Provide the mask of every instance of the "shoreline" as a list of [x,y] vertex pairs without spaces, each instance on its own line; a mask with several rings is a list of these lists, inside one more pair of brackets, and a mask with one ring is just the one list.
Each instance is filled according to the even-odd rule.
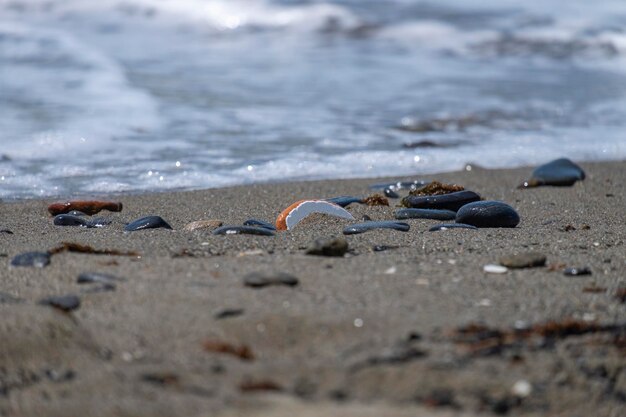
[[[13,233],[0,233],[0,341],[0,415],[138,415],[147,416],[200,415],[249,416],[315,415],[464,416],[502,414],[537,416],[617,416],[626,401],[626,370],[623,366],[626,306],[620,295],[624,288],[626,226],[624,222],[626,161],[580,163],[588,178],[569,187],[514,188],[529,176],[532,168],[479,169],[418,176],[422,179],[460,184],[486,198],[507,202],[519,212],[522,222],[514,229],[454,230],[427,232],[434,220],[409,220],[409,232],[378,230],[346,237],[350,250],[344,257],[307,256],[304,249],[318,237],[341,236],[346,220],[314,216],[275,236],[212,236],[209,230],[186,232],[182,228],[191,221],[214,219],[233,225],[254,217],[273,223],[280,211],[297,200],[348,195],[365,196],[377,193],[367,185],[410,176],[252,184],[202,190],[151,192],[140,194],[107,194],[107,200],[123,202],[122,213],[99,213],[114,223],[100,229],[54,226],[46,208],[56,197],[0,202],[0,227]],[[46,268],[19,268],[8,266],[13,257],[27,251],[47,251],[67,241],[95,248],[140,253],[139,257],[62,252],[54,255]],[[502,275],[483,273],[483,265],[497,263],[502,256],[533,251],[547,256],[547,267],[512,270]],[[268,273],[286,272],[298,278],[297,286],[245,287],[243,277],[254,271]],[[161,215],[175,230],[158,229],[124,233],[123,224],[147,215]],[[81,308],[67,314],[36,303],[44,297],[78,294]],[[88,271],[118,276],[114,291],[76,283],[77,276]],[[397,199],[388,207],[348,206],[358,223],[365,214],[375,220],[392,219]],[[569,277],[561,272],[563,267],[590,267],[592,275]],[[548,324],[570,327],[555,336],[546,337]],[[373,246],[386,246],[388,250],[374,251]]]

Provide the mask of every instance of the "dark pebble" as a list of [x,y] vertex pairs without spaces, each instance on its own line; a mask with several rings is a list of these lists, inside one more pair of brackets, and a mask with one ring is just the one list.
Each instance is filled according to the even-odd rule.
[[400,195],[396,192],[390,188],[385,188],[384,190],[384,194],[386,197],[396,199],[400,197]]
[[458,210],[456,218],[456,223],[463,223],[485,228],[502,227],[511,228],[516,226],[520,220],[519,216],[515,210],[507,204],[497,201],[477,201],[463,206]]
[[440,224],[432,226],[429,230],[431,232],[450,229],[470,229],[474,230],[478,229],[478,228],[472,225],[465,224],[459,223],[451,223],[449,224]]
[[347,226],[342,230],[345,235],[359,234],[372,230],[377,229],[391,229],[406,232],[410,230],[410,225],[406,223],[393,221],[371,221],[369,222],[359,223]]
[[290,274],[282,272],[272,273],[253,272],[243,277],[244,285],[255,288],[260,288],[273,285],[296,286],[299,282],[298,278]]
[[217,319],[222,319],[240,316],[244,313],[244,309],[225,309],[216,313],[214,316]]
[[0,229],[0,233],[10,234],[14,234],[11,230],[7,229]]
[[305,253],[309,255],[343,257],[348,250],[348,244],[345,238],[341,237],[332,237],[330,238],[321,238],[317,239],[307,248]]
[[456,217],[456,212],[449,210],[426,209],[412,208],[396,209],[395,216],[396,219],[423,219],[446,220],[454,220]]
[[592,275],[592,271],[589,267],[585,267],[579,268],[573,267],[571,268],[566,268],[564,271],[564,275],[569,276],[577,276]]
[[80,298],[74,295],[66,295],[62,296],[56,296],[45,298],[39,301],[39,304],[44,305],[48,305],[50,306],[66,312],[72,311],[78,309],[80,305]]
[[274,231],[276,230],[276,227],[272,224],[268,222],[262,220],[254,219],[249,219],[244,222],[243,225],[246,226],[261,227]]
[[500,264],[507,267],[512,268],[519,268],[540,267],[546,265],[546,257],[544,254],[537,252],[529,252],[525,253],[509,255],[505,256],[500,259]]
[[60,214],[55,216],[53,220],[53,224],[59,226],[76,226],[89,227],[89,221],[83,216],[78,216],[67,214]]
[[74,379],[76,375],[74,371],[70,369],[61,371],[53,369],[46,369],[45,372],[46,377],[51,381],[56,383],[61,382],[66,382]]
[[35,267],[42,268],[47,266],[50,262],[50,254],[46,252],[28,252],[15,256],[11,261],[11,265],[17,267]]
[[263,227],[247,226],[227,225],[218,228],[212,231],[212,235],[224,235],[241,234],[245,234],[265,236],[273,236],[275,235],[274,231]]
[[403,199],[403,204],[411,208],[440,209],[456,211],[466,204],[480,200],[480,196],[476,193],[472,191],[465,190],[441,195],[429,196],[408,196]]
[[538,167],[531,173],[531,179],[521,184],[519,188],[526,188],[546,185],[557,186],[571,186],[577,181],[585,179],[585,173],[580,167],[567,158],[560,158]]
[[345,207],[353,203],[362,203],[362,198],[358,197],[350,196],[338,196],[340,197],[329,198],[331,199],[326,199],[326,201],[333,203],[342,207]]
[[173,229],[164,219],[159,216],[148,216],[136,220],[132,222],[125,226],[124,231],[135,231],[147,229],[158,228]]
[[79,274],[77,279],[77,283],[81,284],[96,283],[114,283],[117,281],[121,281],[122,279],[110,274],[95,272],[87,272]]

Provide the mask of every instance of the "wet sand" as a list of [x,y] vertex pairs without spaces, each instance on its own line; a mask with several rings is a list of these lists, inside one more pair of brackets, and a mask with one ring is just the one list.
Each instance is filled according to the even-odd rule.
[[[273,221],[281,210],[299,199],[372,194],[367,185],[387,179],[346,180],[256,185],[199,191],[110,197],[125,204],[121,213],[100,212],[114,223],[101,229],[55,226],[45,207],[58,199],[0,203],[0,229],[11,230],[0,234],[0,416],[6,416],[408,416],[471,416],[497,414],[540,416],[619,416],[626,406],[626,310],[623,292],[626,287],[625,162],[581,164],[588,178],[571,186],[516,190],[532,169],[472,170],[419,177],[460,184],[488,199],[503,200],[517,209],[522,221],[515,229],[448,230],[428,233],[435,220],[409,220],[411,231],[378,230],[346,237],[350,250],[343,258],[305,255],[305,249],[316,237],[341,236],[346,220],[313,215],[291,231],[271,237],[241,235],[213,236],[209,230],[187,232],[182,227],[194,220],[218,219],[227,224],[240,224],[251,217]],[[60,252],[46,268],[10,267],[11,258],[26,251],[48,251],[64,242],[71,242],[95,248],[137,252],[139,257]],[[512,270],[500,275],[483,273],[483,265],[497,263],[502,256],[533,251],[547,256],[547,267]],[[299,279],[298,286],[245,287],[242,278],[252,271],[290,273]],[[146,215],[161,215],[175,230],[158,229],[124,233],[124,224]],[[78,294],[81,308],[67,314],[36,302],[46,296]],[[82,272],[103,272],[120,278],[113,291],[98,291],[98,285],[75,283]],[[391,207],[348,206],[355,218],[392,219],[397,200],[391,200]],[[562,273],[562,267],[589,267],[593,275],[569,277]],[[372,249],[376,244],[393,247],[380,253]]]

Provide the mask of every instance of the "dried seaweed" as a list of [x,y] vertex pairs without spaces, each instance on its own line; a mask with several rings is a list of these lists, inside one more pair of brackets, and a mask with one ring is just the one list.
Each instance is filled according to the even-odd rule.
[[252,351],[249,347],[245,345],[237,346],[226,342],[215,340],[208,340],[203,343],[203,347],[205,351],[218,353],[225,354],[237,357],[242,360],[247,361],[253,361],[255,357]]

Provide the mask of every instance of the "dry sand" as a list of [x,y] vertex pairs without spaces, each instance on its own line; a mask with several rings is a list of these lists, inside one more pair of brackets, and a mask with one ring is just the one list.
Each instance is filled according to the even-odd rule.
[[[506,201],[518,210],[522,220],[516,229],[426,231],[436,220],[409,220],[410,232],[380,230],[347,237],[351,251],[343,258],[307,256],[303,251],[315,237],[340,236],[347,221],[316,216],[275,237],[241,236],[212,236],[209,230],[188,232],[181,229],[192,220],[218,219],[227,224],[239,224],[251,217],[273,221],[282,209],[298,199],[371,194],[367,184],[384,180],[346,180],[259,185],[200,191],[110,197],[125,204],[122,213],[101,213],[115,222],[101,229],[54,226],[46,208],[50,200],[0,203],[0,227],[14,233],[0,232],[0,416],[468,416],[498,414],[541,416],[623,416],[626,403],[626,304],[617,295],[626,288],[625,162],[582,164],[588,179],[571,187],[545,187],[520,191],[514,187],[528,177],[531,169],[463,171],[422,177],[461,184],[489,199]],[[55,254],[48,268],[11,268],[10,259],[23,252],[55,248],[62,242],[73,242],[103,249],[140,252],[140,257],[68,253]],[[543,253],[552,267],[513,270],[501,275],[483,273],[483,267],[505,255],[532,251]],[[242,277],[253,271],[291,273],[299,278],[299,286],[255,289],[243,286]],[[92,292],[94,286],[75,283],[79,272],[106,272],[124,279],[111,291]],[[145,215],[161,215],[175,228],[124,233],[124,224]],[[70,314],[37,303],[42,297],[76,293],[83,304]],[[391,207],[349,206],[356,218],[392,219],[394,200]],[[207,341],[247,353],[243,357],[203,349]],[[567,277],[560,268],[590,266],[591,276]],[[397,246],[387,251],[373,252],[373,245]],[[226,310],[241,310],[237,316],[217,317]]]

